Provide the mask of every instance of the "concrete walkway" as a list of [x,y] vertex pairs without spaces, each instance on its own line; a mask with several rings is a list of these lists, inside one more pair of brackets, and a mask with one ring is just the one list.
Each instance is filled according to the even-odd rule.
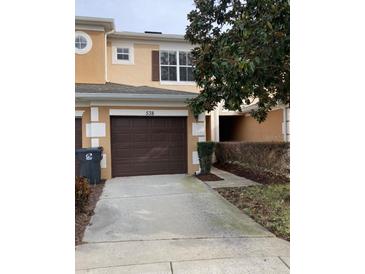
[[76,247],[76,273],[289,273],[289,243],[276,237],[233,206],[206,185],[193,177],[182,175],[159,175],[157,176],[145,176],[117,178],[107,181],[102,195],[96,206],[95,214],[85,232],[83,240],[88,243]]
[[206,182],[209,186],[213,188],[230,187],[243,187],[252,185],[256,185],[259,184],[251,180],[247,179],[243,177],[240,177],[231,173],[212,167],[212,168],[210,172],[225,180],[218,181],[214,181]]

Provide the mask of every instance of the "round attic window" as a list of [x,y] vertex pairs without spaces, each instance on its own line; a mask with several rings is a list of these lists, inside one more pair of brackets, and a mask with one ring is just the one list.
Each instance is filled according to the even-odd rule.
[[92,41],[90,37],[87,33],[79,31],[75,32],[75,50],[77,54],[85,54],[90,51],[90,50],[92,47]]

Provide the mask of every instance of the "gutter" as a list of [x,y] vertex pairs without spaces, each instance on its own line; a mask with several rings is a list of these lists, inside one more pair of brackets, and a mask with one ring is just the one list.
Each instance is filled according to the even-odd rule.
[[133,39],[140,40],[157,41],[178,42],[188,43],[187,39],[186,41],[183,35],[163,34],[147,34],[143,33],[125,32],[114,32],[114,33],[111,37],[111,38],[120,39]]
[[107,54],[108,56],[107,51],[107,36],[110,34],[114,33],[115,31],[114,29],[110,31],[105,33],[105,82],[109,82],[108,79],[108,61]]
[[194,98],[199,94],[185,95],[159,94],[144,94],[122,93],[77,93],[77,91],[75,95],[76,99],[93,100],[93,99],[108,100],[118,100],[122,99],[127,100],[148,100],[169,101],[185,101],[188,99],[192,99]]

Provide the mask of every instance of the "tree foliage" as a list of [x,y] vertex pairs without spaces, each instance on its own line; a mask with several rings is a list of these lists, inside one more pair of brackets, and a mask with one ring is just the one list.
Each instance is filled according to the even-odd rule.
[[192,53],[195,64],[194,76],[198,86],[202,89],[200,95],[189,102],[191,108],[196,115],[205,111],[212,111],[220,101],[224,102],[224,108],[235,111],[240,111],[242,106],[258,102],[257,107],[250,113],[260,122],[264,121],[269,111],[279,103],[289,104],[290,98],[289,94],[290,78],[289,21],[290,9],[288,0],[249,0],[245,1],[233,0],[194,0],[196,8],[187,15],[190,23],[187,28],[185,37],[196,46]]

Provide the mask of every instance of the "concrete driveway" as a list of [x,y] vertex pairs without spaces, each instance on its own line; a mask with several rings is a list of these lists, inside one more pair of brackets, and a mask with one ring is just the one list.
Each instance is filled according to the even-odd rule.
[[276,237],[222,198],[208,186],[193,177],[185,175],[158,175],[154,176],[144,176],[116,178],[107,181],[102,195],[95,209],[95,214],[85,232],[83,241],[87,243],[76,247],[76,265],[77,273],[289,273],[289,243]]

